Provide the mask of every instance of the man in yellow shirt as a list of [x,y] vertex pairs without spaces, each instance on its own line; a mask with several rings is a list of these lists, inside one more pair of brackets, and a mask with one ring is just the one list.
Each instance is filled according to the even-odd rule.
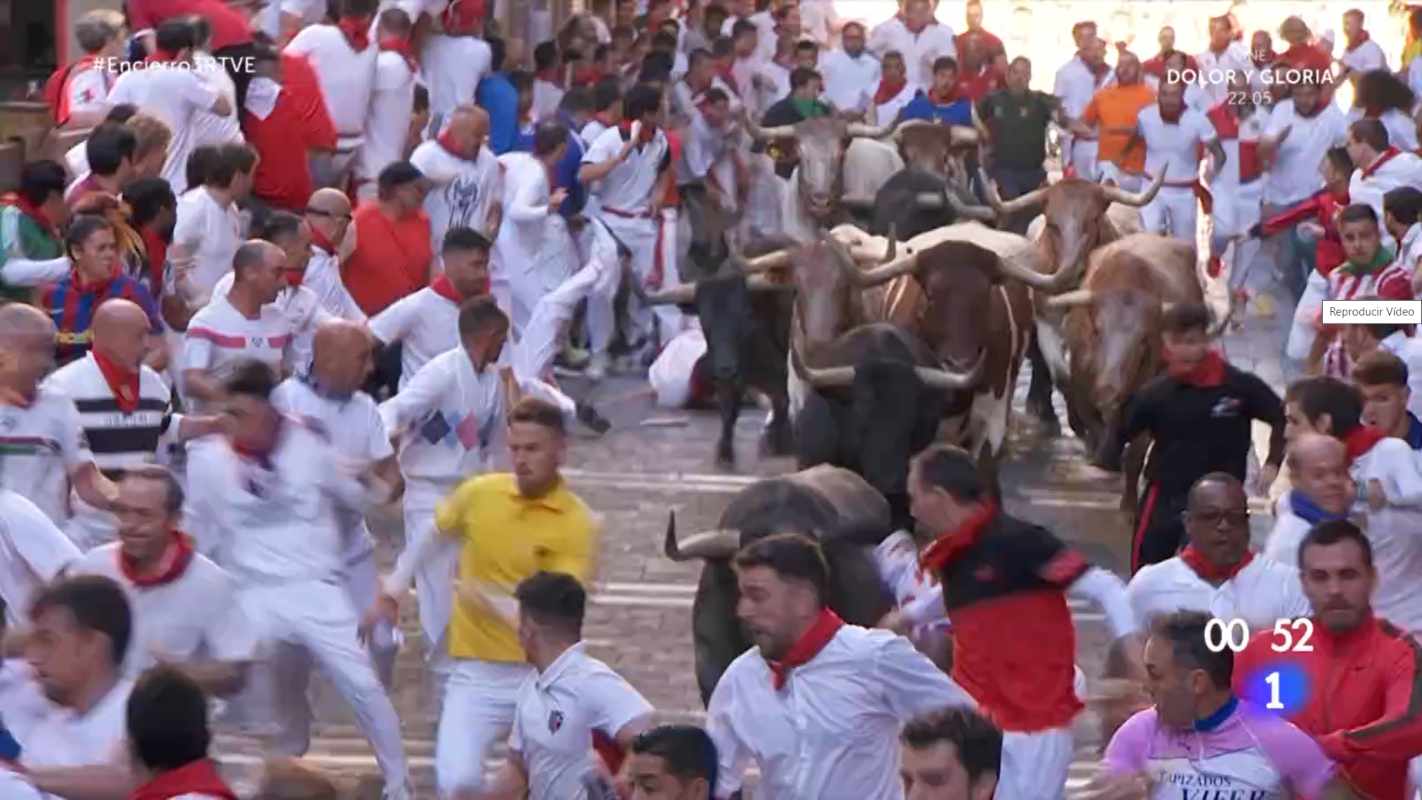
[[445,688],[436,742],[436,778],[441,797],[468,798],[483,790],[483,765],[495,741],[506,736],[512,724],[518,688],[532,671],[516,634],[518,611],[513,592],[521,581],[540,571],[567,573],[586,583],[591,577],[597,534],[594,513],[569,489],[559,473],[567,449],[563,411],[546,401],[530,397],[519,400],[509,415],[508,444],[514,472],[482,474],[464,481],[436,508],[436,525],[441,536],[431,538],[407,560],[404,556],[384,582],[383,593],[366,617],[367,626],[382,618],[393,623],[398,615],[397,597],[407,592],[413,572],[453,538],[460,548],[457,588],[447,638],[453,666]]

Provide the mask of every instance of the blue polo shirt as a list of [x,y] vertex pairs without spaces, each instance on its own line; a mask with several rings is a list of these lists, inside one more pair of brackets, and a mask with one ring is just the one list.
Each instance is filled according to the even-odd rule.
[[972,124],[971,100],[963,97],[948,104],[939,104],[932,101],[924,91],[920,90],[910,102],[902,108],[901,117],[905,120],[928,120],[945,124],[967,126]]
[[489,75],[480,81],[476,90],[476,103],[487,111],[490,117],[489,146],[495,155],[501,155],[514,149],[519,131],[517,106],[518,102],[518,92],[505,73],[497,72]]

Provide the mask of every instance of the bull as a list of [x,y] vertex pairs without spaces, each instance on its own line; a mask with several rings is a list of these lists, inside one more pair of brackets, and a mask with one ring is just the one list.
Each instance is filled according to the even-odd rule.
[[775,532],[798,532],[815,538],[823,548],[830,566],[829,606],[848,623],[873,627],[893,606],[880,581],[872,550],[891,532],[889,504],[871,485],[854,473],[833,466],[818,466],[798,472],[759,481],[739,492],[723,512],[715,529],[678,540],[674,514],[670,517],[664,545],[667,558],[679,562],[700,559],[704,562],[693,605],[692,626],[697,679],[703,702],[707,703],[723,672],[733,660],[751,646],[736,617],[738,589],[730,561],[739,548]]
[[965,146],[976,146],[977,132],[970,128],[945,126],[921,121],[911,121],[900,126],[894,134],[907,165],[887,181],[874,197],[870,232],[884,237],[894,231],[907,239],[961,220],[991,221],[996,217],[992,209],[977,204],[966,184],[950,180],[950,173],[961,177],[963,173],[954,153]]
[[[981,170],[979,174],[989,201],[1001,219],[1040,206],[1043,213],[1030,225],[1028,235],[1040,250],[1038,263],[1054,278],[1045,285],[1036,286],[1034,343],[1029,353],[1032,369],[1027,401],[1028,412],[1037,417],[1047,431],[1055,435],[1061,429],[1051,402],[1054,385],[1065,396],[1069,394],[1070,364],[1064,340],[1064,314],[1046,305],[1046,296],[1078,288],[1086,268],[1088,256],[1101,247],[1140,230],[1137,208],[1151,201],[1164,183],[1164,169],[1145,190],[1135,193],[1077,178],[1066,178],[1007,201],[1002,201],[995,186]],[[1069,425],[1080,434],[1078,411],[1068,402]]]

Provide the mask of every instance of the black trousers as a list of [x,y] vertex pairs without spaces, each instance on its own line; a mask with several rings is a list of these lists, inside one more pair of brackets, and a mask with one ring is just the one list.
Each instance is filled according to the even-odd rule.
[[[1004,165],[995,165],[990,169],[990,174],[997,187],[1001,199],[1007,201],[1025,194],[1043,185],[1046,180],[1046,172],[1042,167],[1030,168],[1023,168]],[[1024,234],[1031,221],[1039,212],[1035,210],[1014,213],[1003,228],[1015,233]]]
[[1153,482],[1148,485],[1138,506],[1139,510],[1132,542],[1131,570],[1133,574],[1144,566],[1164,561],[1174,557],[1184,544],[1185,534],[1182,515],[1186,507],[1188,492],[1163,491],[1158,483]]
[[402,367],[402,344],[397,342],[383,347],[376,354],[374,370],[368,379],[364,390],[379,402],[397,394]]

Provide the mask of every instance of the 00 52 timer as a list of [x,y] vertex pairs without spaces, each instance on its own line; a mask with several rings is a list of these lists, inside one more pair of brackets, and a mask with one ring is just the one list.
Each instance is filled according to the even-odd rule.
[[[1298,711],[1308,702],[1310,680],[1307,671],[1299,664],[1289,660],[1281,659],[1266,664],[1244,677],[1242,697],[1256,707],[1289,715]],[[1313,620],[1307,618],[1277,619],[1272,631],[1271,650],[1276,653],[1312,653]],[[1245,620],[1211,618],[1205,629],[1205,646],[1212,652],[1230,651],[1236,653],[1243,651],[1251,639],[1251,632]]]

